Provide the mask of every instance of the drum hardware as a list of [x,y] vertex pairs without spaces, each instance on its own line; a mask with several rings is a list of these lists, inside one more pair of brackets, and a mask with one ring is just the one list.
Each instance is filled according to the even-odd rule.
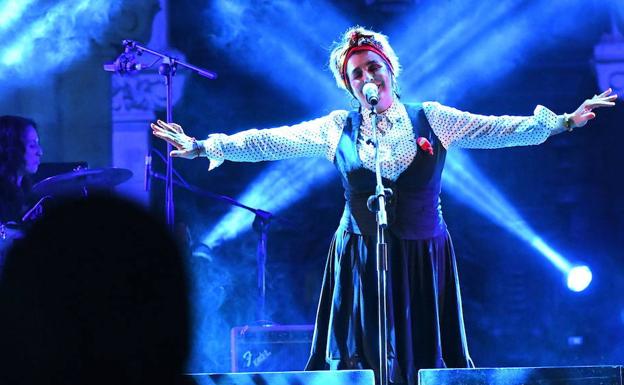
[[39,203],[47,196],[52,196],[65,195],[78,192],[87,197],[89,189],[108,189],[126,181],[131,178],[133,174],[131,170],[120,168],[101,168],[97,169],[79,168],[75,171],[57,175],[44,179],[33,186],[32,193],[38,196],[43,196]]
[[23,222],[34,221],[42,215],[44,211],[43,202],[48,199],[54,198],[50,195],[46,195],[39,199],[36,204],[25,213],[22,217],[21,221]]

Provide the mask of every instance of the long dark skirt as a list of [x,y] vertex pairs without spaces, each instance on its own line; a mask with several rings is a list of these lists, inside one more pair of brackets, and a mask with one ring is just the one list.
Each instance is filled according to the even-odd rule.
[[[423,240],[400,240],[390,234],[387,238],[389,253],[388,288],[388,319],[389,375],[391,383],[417,384],[417,371],[422,368],[473,367],[466,343],[456,262],[451,239],[447,232],[435,238]],[[322,286],[311,353],[306,370],[345,369],[373,369],[378,374],[378,338],[377,275],[374,237],[358,235],[339,230],[335,235],[330,248]]]

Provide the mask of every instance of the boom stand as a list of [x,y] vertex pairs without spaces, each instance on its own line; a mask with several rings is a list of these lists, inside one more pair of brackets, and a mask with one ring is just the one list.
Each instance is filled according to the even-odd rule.
[[[234,206],[242,208],[255,214],[255,218],[252,226],[254,231],[258,233],[258,240],[256,252],[257,262],[257,284],[258,294],[256,302],[256,322],[262,326],[267,326],[273,323],[267,319],[265,306],[266,302],[266,273],[267,251],[267,239],[271,220],[276,219],[286,223],[284,218],[280,218],[269,212],[247,206],[237,201],[230,197],[213,193],[190,184],[172,179],[172,184],[185,189],[197,195],[224,202]],[[149,177],[167,182],[167,177],[156,172],[150,171]]]
[[255,218],[252,225],[254,230],[259,236],[257,247],[257,283],[258,293],[256,311],[256,318],[258,323],[262,326],[266,326],[271,324],[271,322],[267,320],[265,307],[266,299],[266,273],[267,251],[267,237],[272,214],[263,210],[255,209]]
[[[159,73],[164,77],[166,88],[166,115],[167,123],[173,123],[173,100],[172,96],[173,80],[178,65],[189,69],[209,79],[214,79],[218,76],[215,72],[209,71],[178,60],[170,56],[140,45],[134,41],[130,40],[124,40],[123,43],[126,53],[135,49],[139,55],[145,52],[161,58],[163,61],[159,68]],[[165,194],[165,202],[166,222],[170,229],[173,230],[174,222],[173,176],[173,162],[170,153],[173,148],[171,144],[167,142],[167,160],[166,165]],[[139,66],[134,66],[135,71],[142,68]]]
[[377,237],[376,250],[378,294],[379,352],[379,385],[388,385],[388,357],[387,334],[387,284],[388,256],[387,245],[385,241],[385,230],[387,226],[387,220],[386,205],[387,199],[391,197],[392,193],[391,189],[385,189],[382,182],[377,122],[377,114],[374,109],[374,104],[370,112],[372,120],[372,131],[373,135],[372,140],[375,147],[375,165],[376,183],[375,194],[368,198],[367,204],[369,211],[376,212],[377,230]]

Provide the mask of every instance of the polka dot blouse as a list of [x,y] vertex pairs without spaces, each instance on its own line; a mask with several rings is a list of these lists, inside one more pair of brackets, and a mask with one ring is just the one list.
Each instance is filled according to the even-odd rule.
[[[333,162],[336,150],[348,113],[344,110],[338,110],[320,118],[294,125],[260,130],[254,129],[240,132],[232,135],[214,134],[200,142],[205,151],[202,155],[210,158],[210,171],[221,164],[225,160],[247,162],[284,159],[298,157],[323,157]],[[562,131],[561,118],[544,106],[537,106],[532,116],[485,116],[465,112],[433,102],[424,102],[423,107],[427,120],[445,148],[495,148],[541,144],[553,133]],[[378,116],[378,123],[382,176],[395,181],[410,164],[419,150],[413,132],[412,125],[404,105],[398,101]],[[374,147],[367,143],[372,136],[370,115],[364,114],[358,140],[358,153],[365,167],[370,170],[374,170]]]

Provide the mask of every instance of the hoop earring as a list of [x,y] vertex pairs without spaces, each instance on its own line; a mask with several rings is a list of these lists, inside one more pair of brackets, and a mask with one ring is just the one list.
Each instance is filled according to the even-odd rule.
[[359,109],[361,106],[359,101],[354,97],[352,97],[350,101],[350,104],[353,109]]

